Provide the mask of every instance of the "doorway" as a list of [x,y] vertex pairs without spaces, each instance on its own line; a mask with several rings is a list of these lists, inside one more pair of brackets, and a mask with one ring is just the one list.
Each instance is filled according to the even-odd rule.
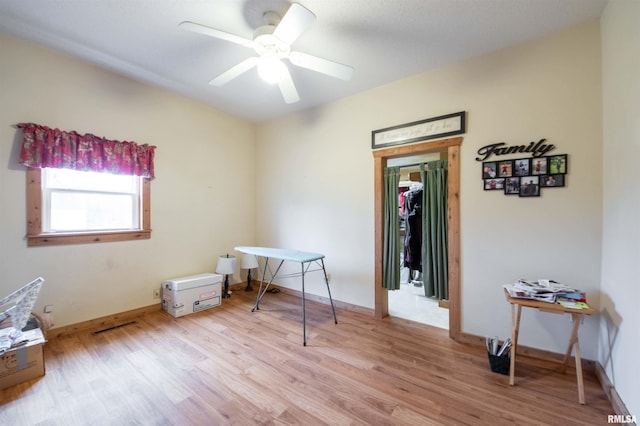
[[463,137],[452,138],[387,148],[373,151],[374,165],[375,210],[374,214],[375,224],[375,288],[374,292],[375,300],[375,317],[381,319],[389,315],[388,296],[388,290],[382,287],[383,267],[384,213],[384,171],[390,159],[446,151],[448,163],[448,251],[449,319],[449,337],[455,340],[459,340],[460,330],[460,227],[459,215],[460,211],[459,197],[460,185],[460,164],[459,153]]
[[440,160],[447,160],[447,150],[439,152],[395,158],[387,160],[387,167],[399,166],[400,180],[398,187],[399,209],[397,228],[399,235],[400,276],[399,289],[388,292],[388,310],[389,316],[397,317],[448,330],[449,322],[448,299],[441,301],[438,297],[430,296],[436,289],[429,291],[421,265],[422,261],[421,257],[417,260],[411,255],[417,246],[421,246],[422,232],[416,232],[415,223],[411,224],[423,209],[422,200],[422,192],[427,191],[422,180],[420,169],[420,164],[426,164]]

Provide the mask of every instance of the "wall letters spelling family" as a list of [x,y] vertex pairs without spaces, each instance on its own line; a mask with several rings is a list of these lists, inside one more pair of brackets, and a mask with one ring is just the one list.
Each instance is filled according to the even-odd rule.
[[507,146],[506,142],[501,142],[484,146],[478,150],[478,154],[482,157],[476,157],[476,161],[484,161],[492,155],[502,155],[518,153],[532,153],[532,157],[539,157],[543,156],[548,152],[556,148],[551,144],[545,144],[546,140],[544,137],[537,142],[533,141],[526,145],[517,145]]
[[[555,149],[555,145],[546,142],[546,138],[537,141],[532,141],[527,145],[508,145],[504,142],[495,143],[484,146],[477,151],[479,156],[475,159],[482,162],[482,173],[484,189],[501,191],[506,195],[516,195],[522,197],[540,197],[541,188],[566,186],[566,179],[568,163],[568,154],[546,154]],[[524,157],[512,159],[490,159],[493,155],[500,156],[520,153],[531,154],[531,157]]]

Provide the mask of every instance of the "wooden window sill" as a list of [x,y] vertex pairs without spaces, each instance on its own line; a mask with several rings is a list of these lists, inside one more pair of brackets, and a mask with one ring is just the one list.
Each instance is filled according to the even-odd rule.
[[148,239],[151,237],[151,230],[133,230],[130,231],[96,232],[70,233],[53,233],[47,234],[27,235],[27,246],[47,246],[73,244],[85,244],[106,242],[125,241]]

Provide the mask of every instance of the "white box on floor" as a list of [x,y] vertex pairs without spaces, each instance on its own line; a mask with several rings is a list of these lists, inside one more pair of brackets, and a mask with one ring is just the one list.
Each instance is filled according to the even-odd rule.
[[162,282],[162,306],[165,311],[176,318],[182,316],[196,312],[202,311],[220,305],[222,293],[221,289],[222,275],[210,273],[201,274],[166,280]]

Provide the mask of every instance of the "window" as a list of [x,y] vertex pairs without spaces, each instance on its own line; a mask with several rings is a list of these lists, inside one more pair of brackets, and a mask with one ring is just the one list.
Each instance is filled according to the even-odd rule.
[[149,180],[141,177],[90,172],[82,172],[65,169],[29,168],[27,172],[28,246],[35,246],[131,240],[150,238],[150,190]]
[[48,169],[42,169],[42,189],[43,203],[42,228],[44,232],[72,232],[130,230],[139,229],[140,218],[139,199],[142,178],[136,176],[120,175],[92,172],[82,172],[65,169]]

